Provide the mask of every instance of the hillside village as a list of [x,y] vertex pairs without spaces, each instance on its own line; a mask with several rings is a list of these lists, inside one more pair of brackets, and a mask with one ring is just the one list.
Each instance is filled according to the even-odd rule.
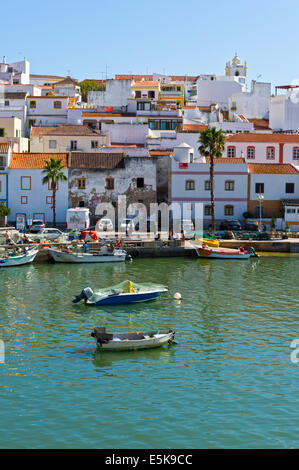
[[[18,213],[26,214],[27,219],[40,218],[48,225],[53,223],[51,187],[42,183],[42,173],[45,163],[50,157],[62,161],[67,179],[57,187],[57,223],[64,224],[68,207],[88,207],[95,222],[95,207],[100,202],[110,202],[116,207],[119,196],[126,196],[129,203],[138,202],[149,208],[151,203],[203,203],[204,225],[209,226],[211,216],[209,166],[209,159],[199,154],[199,133],[210,126],[225,132],[226,142],[222,157],[215,161],[215,209],[217,222],[229,219],[242,219],[245,212],[253,218],[262,217],[267,226],[274,218],[281,229],[288,222],[292,230],[297,230],[299,222],[299,106],[297,95],[299,86],[288,84],[274,86],[270,83],[254,81],[247,83],[247,64],[236,55],[225,64],[223,76],[200,74],[196,76],[171,76],[154,73],[150,75],[115,75],[114,79],[84,81],[99,83],[99,89],[89,91],[84,102],[82,96],[82,83],[71,77],[30,74],[30,61],[8,62],[4,56],[0,68],[0,199],[11,211],[8,221],[14,223]],[[259,203],[258,196],[262,196],[263,204]]]

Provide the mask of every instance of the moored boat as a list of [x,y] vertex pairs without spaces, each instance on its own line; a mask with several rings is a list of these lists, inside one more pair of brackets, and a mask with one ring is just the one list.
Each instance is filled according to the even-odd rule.
[[77,303],[83,300],[88,304],[95,305],[111,305],[144,302],[156,299],[162,294],[168,291],[167,287],[150,283],[138,284],[128,280],[117,285],[94,292],[90,287],[83,289],[81,293],[73,299],[73,303]]
[[174,342],[175,331],[171,329],[165,330],[160,330],[126,333],[106,333],[106,328],[101,328],[97,327],[90,335],[95,338],[97,346],[102,350],[113,351],[122,351],[146,349],[159,347],[165,344]]
[[49,253],[55,262],[72,263],[92,263],[115,262],[121,262],[126,260],[127,256],[127,251],[120,249],[114,249],[112,253],[107,252],[102,249],[85,252],[78,252],[65,248],[64,249],[48,248]]
[[194,245],[197,255],[202,258],[217,259],[234,259],[243,260],[248,259],[251,257],[258,257],[253,247],[252,247],[245,252],[245,251],[241,249],[237,250],[229,249],[229,250],[221,248],[212,248],[205,245],[199,246]]
[[32,250],[26,249],[23,253],[20,248],[19,249],[15,249],[12,253],[9,253],[5,256],[0,258],[0,267],[20,266],[21,265],[27,264],[33,262],[34,259],[39,251],[38,248],[30,249]]

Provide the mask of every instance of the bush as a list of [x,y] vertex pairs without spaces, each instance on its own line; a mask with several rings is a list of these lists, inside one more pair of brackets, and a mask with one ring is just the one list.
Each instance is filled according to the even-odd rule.
[[10,209],[6,207],[5,203],[3,202],[4,201],[0,202],[0,217],[5,217],[10,215],[11,214],[11,210]]

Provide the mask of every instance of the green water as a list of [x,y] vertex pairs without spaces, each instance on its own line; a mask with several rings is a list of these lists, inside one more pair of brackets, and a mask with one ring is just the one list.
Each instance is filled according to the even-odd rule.
[[[299,258],[265,258],[243,261],[201,260],[184,258],[136,260],[115,265],[82,265],[44,264],[2,269],[0,273],[0,339],[5,340],[5,363],[0,365],[0,447],[17,448],[248,448],[298,447],[298,389],[299,365],[290,361],[290,342],[299,336],[297,279],[299,275]],[[171,291],[153,303],[99,308],[72,304],[70,300],[86,286],[97,287],[118,283],[127,278],[139,282],[151,281],[168,285]],[[110,330],[124,331],[160,328],[175,328],[177,344],[153,350],[117,353],[96,351],[94,341],[90,336],[93,326],[105,326]],[[183,294],[181,304],[172,299],[175,292]]]

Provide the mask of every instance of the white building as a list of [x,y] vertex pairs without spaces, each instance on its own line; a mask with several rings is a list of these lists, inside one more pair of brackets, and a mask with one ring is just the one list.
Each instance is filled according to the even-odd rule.
[[271,94],[271,83],[264,83],[260,82],[252,81],[251,86],[251,91],[247,92],[233,93],[229,99],[229,103],[230,119],[232,120],[235,114],[242,115],[249,118],[269,119],[270,100]]
[[26,100],[28,112],[27,119],[27,126],[28,132],[32,126],[50,126],[62,124],[67,124],[68,113],[69,97],[67,96],[57,96],[52,93],[54,92],[50,92],[45,96],[27,96]]
[[[8,206],[11,210],[11,214],[7,220],[14,222],[16,219],[16,214],[21,213],[26,215],[27,220],[37,218],[44,220],[45,223],[51,224],[53,220],[52,203],[52,192],[50,184],[42,185],[42,179],[44,176],[43,169],[46,161],[50,158],[55,158],[61,160],[65,168],[61,171],[68,177],[67,160],[67,153],[59,154],[48,153],[32,154],[33,153],[24,154],[14,153],[11,157],[8,172]],[[56,197],[56,219],[58,223],[65,222],[66,215],[66,211],[68,207],[68,181],[64,182],[59,182]]]
[[31,152],[45,153],[60,153],[72,151],[85,152],[99,152],[102,146],[110,145],[109,133],[103,133],[99,130],[95,130],[89,127],[81,125],[59,125],[61,126],[32,127],[30,145]]
[[[210,163],[205,163],[205,159],[194,159],[194,149],[187,144],[183,143],[175,148],[172,163],[171,194],[171,202],[176,202],[182,206],[184,203],[188,205],[197,203],[203,205],[203,211],[204,225],[207,226],[211,220],[210,185]],[[236,159],[229,162],[223,158],[215,160],[215,220],[219,220],[235,218],[241,218],[243,213],[247,211],[247,200],[248,168],[243,159]],[[195,211],[193,205],[192,212],[194,218]]]
[[0,81],[10,84],[29,84],[30,76],[30,63],[25,59],[22,61],[20,61],[7,64],[5,56],[4,55],[2,63],[0,63]]
[[[269,123],[271,128],[276,131],[299,131],[299,88],[290,86],[288,87],[282,87],[286,89],[286,94],[276,96],[271,98],[270,105],[270,112]],[[276,88],[282,88],[281,86]]]
[[131,83],[131,79],[125,80],[106,79],[106,91],[88,91],[88,104],[95,106],[107,106],[111,107],[113,106],[118,107],[127,105],[127,100],[132,96]]
[[299,160],[299,134],[264,134],[260,133],[246,134],[239,134],[231,135],[226,138],[226,146],[222,157],[235,158],[245,158],[246,162],[251,163],[264,163],[268,164],[275,163],[289,163],[297,165]]

